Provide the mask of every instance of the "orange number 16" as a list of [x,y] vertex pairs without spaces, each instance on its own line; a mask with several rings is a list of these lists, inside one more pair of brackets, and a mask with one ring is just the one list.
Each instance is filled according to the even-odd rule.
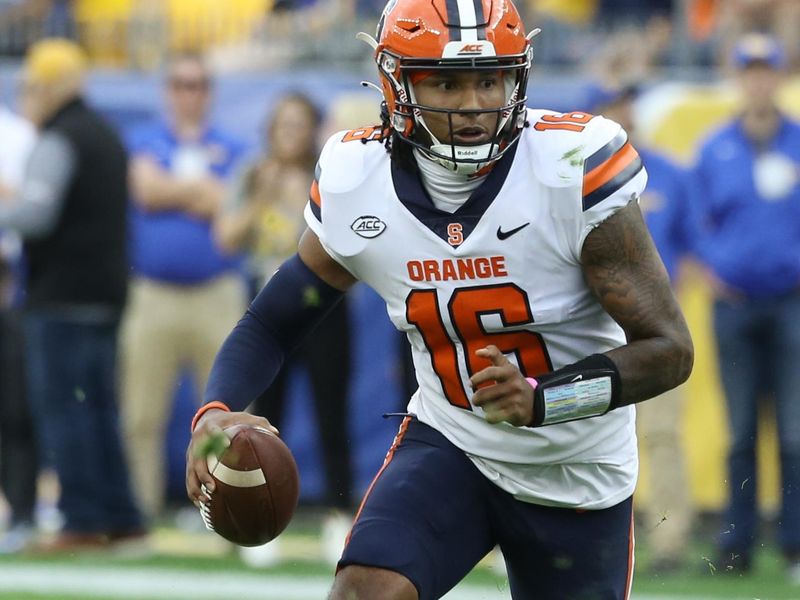
[[[490,365],[489,361],[475,355],[475,351],[493,343],[504,354],[514,353],[521,371],[526,376],[534,376],[551,371],[552,367],[543,340],[538,333],[523,330],[487,332],[482,321],[482,315],[498,314],[504,327],[517,327],[534,322],[526,293],[514,284],[503,284],[456,289],[448,302],[448,311],[453,328],[463,349],[468,377]],[[433,368],[441,383],[445,395],[451,404],[471,411],[471,405],[461,377],[456,343],[449,335],[443,321],[436,289],[417,289],[411,291],[406,300],[406,314],[408,322],[418,329],[430,354]]]
[[593,115],[580,112],[572,112],[563,114],[549,115],[543,115],[539,121],[535,123],[534,127],[537,131],[556,130],[565,130],[579,132],[585,129],[585,125],[593,118]]

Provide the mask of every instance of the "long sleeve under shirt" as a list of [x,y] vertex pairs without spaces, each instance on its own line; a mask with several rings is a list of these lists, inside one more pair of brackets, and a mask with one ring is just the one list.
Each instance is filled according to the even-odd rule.
[[14,199],[10,202],[0,204],[0,227],[10,228],[27,238],[37,238],[47,235],[55,228],[77,164],[76,152],[66,138],[56,132],[45,132],[38,140],[31,153],[23,179]]

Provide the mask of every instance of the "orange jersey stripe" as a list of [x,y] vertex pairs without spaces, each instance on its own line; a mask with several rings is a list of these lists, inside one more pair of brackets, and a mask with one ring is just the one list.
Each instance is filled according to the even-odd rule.
[[[412,417],[408,416],[404,419],[398,431],[380,469],[371,482],[363,498],[353,521],[353,526],[357,522],[370,495],[379,478],[391,462],[396,449],[402,441]],[[349,542],[352,532],[352,527],[345,541],[345,548]]]
[[595,168],[584,176],[583,185],[583,195],[586,196],[599,188],[603,185],[611,180],[639,157],[638,153],[630,143],[626,143],[621,149],[610,158]]
[[318,180],[314,180],[311,186],[310,193],[310,198],[317,206],[321,208],[321,198],[319,190],[319,185],[317,181]]
[[634,564],[635,533],[634,530],[634,519],[633,508],[631,508],[631,518],[629,538],[629,546],[628,569],[626,587],[625,600],[629,599],[631,594],[633,578]]

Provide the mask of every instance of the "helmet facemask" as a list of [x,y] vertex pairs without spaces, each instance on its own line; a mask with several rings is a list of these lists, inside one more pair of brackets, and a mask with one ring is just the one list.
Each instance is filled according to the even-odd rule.
[[[385,49],[378,53],[377,63],[385,82],[390,85],[395,96],[391,124],[400,140],[411,145],[454,172],[466,175],[472,174],[500,158],[519,137],[525,122],[526,88],[531,62],[531,52],[529,47],[524,53],[504,56],[486,56],[451,59],[428,59],[400,57]],[[472,72],[501,73],[505,90],[505,103],[495,108],[462,110],[423,105],[417,102],[413,82],[415,74],[438,72],[468,71]],[[489,141],[473,145],[451,143],[454,138],[453,116],[461,114],[481,114],[492,113],[496,115],[494,130],[490,135]],[[435,113],[447,115],[450,142],[438,140],[425,121],[423,113]]]

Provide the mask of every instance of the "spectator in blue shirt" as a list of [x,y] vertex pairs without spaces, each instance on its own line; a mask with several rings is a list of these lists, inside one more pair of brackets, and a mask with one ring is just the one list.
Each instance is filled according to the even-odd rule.
[[[650,501],[647,507],[647,542],[650,572],[661,575],[679,570],[685,566],[687,545],[693,516],[681,440],[681,421],[684,400],[683,387],[666,393],[655,402],[637,405],[637,430],[641,444],[646,449],[654,476],[650,478]],[[648,173],[648,184],[640,200],[640,206],[649,230],[673,284],[678,277],[680,261],[687,251],[686,228],[687,172],[665,156],[649,148],[636,138],[636,125],[634,117],[634,104],[639,92],[636,86],[613,88],[592,85],[588,90],[588,105],[591,112],[605,116],[620,123],[632,138]]]
[[212,88],[211,75],[200,57],[185,54],[174,59],[168,67],[166,89],[169,117],[133,132],[129,141],[132,159],[130,173],[133,197],[132,255],[135,275],[123,330],[123,421],[133,479],[145,513],[151,518],[160,513],[165,494],[164,437],[180,372],[187,368],[194,378],[195,389],[202,390],[217,350],[244,310],[246,295],[236,256],[224,254],[213,241],[212,225],[225,194],[225,180],[233,171],[244,147],[237,141],[208,122]]
[[750,568],[757,527],[756,498],[757,478],[755,453],[759,399],[768,393],[774,396],[780,450],[782,505],[778,526],[779,542],[787,560],[789,578],[800,586],[800,377],[800,184],[800,126],[781,112],[775,101],[784,79],[785,53],[772,38],[754,34],[743,37],[735,48],[734,57],[741,94],[740,115],[707,138],[700,149],[693,180],[691,206],[695,231],[692,245],[706,267],[715,292],[714,323],[720,372],[728,408],[731,439],[728,461],[729,501],[720,538],[720,571],[745,572]]

